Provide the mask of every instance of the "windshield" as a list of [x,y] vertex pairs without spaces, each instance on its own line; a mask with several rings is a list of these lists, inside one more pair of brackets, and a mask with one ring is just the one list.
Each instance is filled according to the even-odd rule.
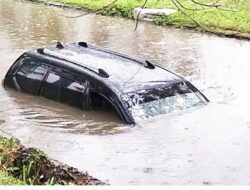
[[204,105],[206,101],[202,95],[195,89],[191,90],[191,84],[185,82],[181,82],[162,87],[162,86],[148,90],[143,90],[136,92],[124,94],[123,93],[122,98],[126,105],[130,113],[135,120],[139,120],[152,117],[163,114],[165,114],[180,110],[184,110],[192,107]]

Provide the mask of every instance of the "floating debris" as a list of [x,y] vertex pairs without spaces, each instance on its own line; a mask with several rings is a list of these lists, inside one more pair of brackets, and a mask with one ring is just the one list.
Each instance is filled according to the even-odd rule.
[[143,9],[139,7],[137,8],[135,8],[133,12],[133,16],[135,20],[139,19],[137,20],[153,21],[156,17],[160,16],[164,16],[165,14],[165,16],[173,14],[177,12],[177,10],[175,9],[163,8],[165,9],[151,9],[147,8]]

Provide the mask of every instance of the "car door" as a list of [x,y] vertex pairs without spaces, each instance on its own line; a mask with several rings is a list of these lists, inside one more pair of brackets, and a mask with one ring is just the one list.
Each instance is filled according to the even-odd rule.
[[88,95],[89,97],[88,90],[89,86],[87,81],[83,79],[81,79],[76,75],[72,73],[65,70],[57,69],[52,69],[45,80],[42,87],[41,91],[41,95],[49,99],[64,103],[83,109],[87,109],[88,107]]

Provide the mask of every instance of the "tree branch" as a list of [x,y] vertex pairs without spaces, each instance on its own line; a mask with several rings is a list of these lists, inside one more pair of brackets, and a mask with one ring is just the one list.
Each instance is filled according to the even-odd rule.
[[175,5],[177,9],[191,20],[198,26],[200,26],[200,24],[190,16],[184,11],[182,10],[176,1],[179,1],[177,0],[171,0],[174,5]]
[[145,8],[146,4],[147,4],[148,0],[145,0],[145,1],[141,9],[137,15],[135,28],[134,31],[136,31],[138,26],[139,18],[140,15],[143,8]]
[[186,10],[196,11],[201,10],[201,9],[194,8],[196,9],[188,8],[186,7],[177,0],[176,1],[176,3],[182,8]]
[[[114,4],[118,1],[120,0],[115,0],[113,1],[107,5],[104,6],[96,10],[96,14],[97,13],[103,10],[104,9],[105,9]],[[61,16],[68,18],[77,18],[88,15],[89,14],[91,14],[91,12],[86,12],[88,13],[84,13],[76,16],[72,16],[60,15]]]
[[211,4],[207,4],[199,2],[195,0],[191,0],[191,2],[192,2],[199,5],[207,7],[213,7],[217,8],[221,6],[220,4],[216,4],[221,1],[219,0],[217,0],[216,3]]

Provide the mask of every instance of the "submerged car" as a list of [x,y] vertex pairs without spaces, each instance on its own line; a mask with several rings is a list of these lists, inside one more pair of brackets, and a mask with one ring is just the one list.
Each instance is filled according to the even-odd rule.
[[183,78],[159,66],[157,66],[148,61],[135,59],[125,55],[102,48],[89,45],[85,42],[73,43],[59,43],[27,52],[20,56],[11,67],[7,73],[3,82],[4,86],[18,90],[29,94],[42,96],[46,98],[64,103],[86,110],[109,107],[115,110],[122,121],[129,124],[133,124],[138,120],[189,108],[206,104],[208,100],[202,93],[189,82]]

